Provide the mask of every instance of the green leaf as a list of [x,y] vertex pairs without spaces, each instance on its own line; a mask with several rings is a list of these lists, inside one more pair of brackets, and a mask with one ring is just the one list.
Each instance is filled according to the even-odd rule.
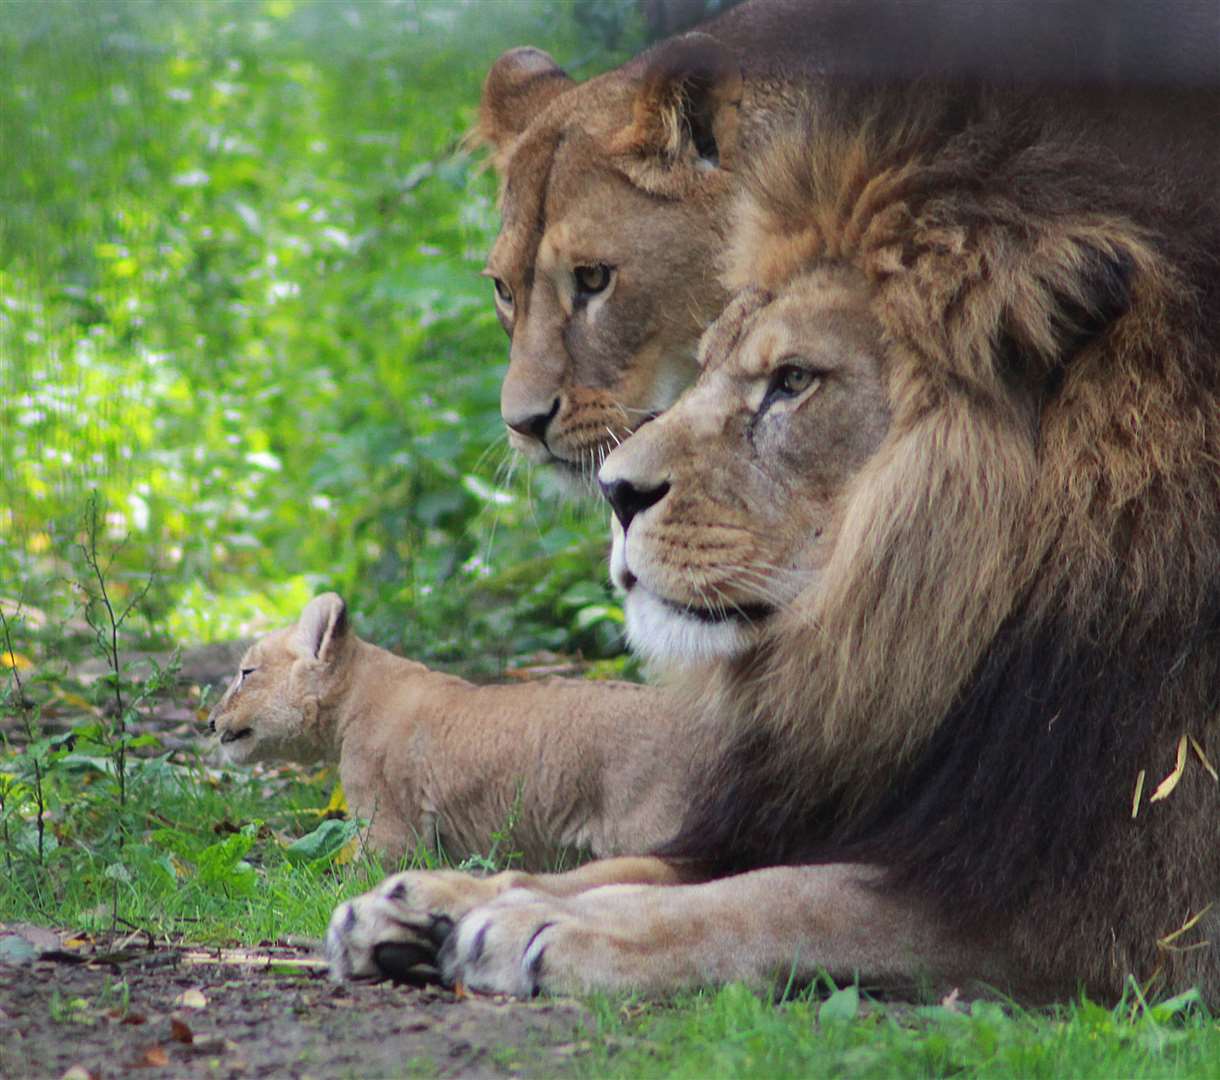
[[820,1023],[828,1023],[840,1021],[849,1021],[855,1019],[859,1010],[859,992],[857,987],[853,985],[836,990],[820,1006],[818,1015]]
[[285,855],[290,862],[298,865],[331,858],[339,852],[345,844],[357,834],[360,822],[352,820],[329,819],[321,823],[316,829],[295,841],[285,849]]
[[1152,1006],[1149,1011],[1154,1020],[1158,1022],[1164,1022],[1177,1015],[1195,1006],[1202,1004],[1202,998],[1198,988],[1192,988],[1164,1001]]
[[219,884],[232,886],[238,891],[249,891],[256,882],[256,874],[252,866],[242,861],[254,844],[260,823],[253,822],[243,827],[240,831],[204,849],[196,858],[196,864],[200,879],[203,883],[212,885]]

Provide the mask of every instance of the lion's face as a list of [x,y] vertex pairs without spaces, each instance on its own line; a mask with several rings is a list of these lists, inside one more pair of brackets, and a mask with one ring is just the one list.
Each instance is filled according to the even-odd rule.
[[511,341],[509,368],[502,387],[501,408],[511,446],[530,460],[555,467],[560,479],[592,481],[606,453],[636,428],[669,407],[698,374],[695,353],[700,334],[724,304],[726,294],[716,275],[716,261],[724,242],[731,175],[721,164],[730,144],[741,79],[735,65],[701,39],[661,50],[650,65],[622,70],[577,85],[538,49],[515,49],[500,59],[489,74],[480,113],[480,131],[501,177],[502,228],[486,263],[497,315]]
[[654,662],[672,666],[737,655],[750,647],[767,621],[816,584],[835,543],[840,510],[852,480],[881,444],[889,424],[881,330],[869,307],[869,287],[860,273],[844,268],[823,268],[796,279],[775,298],[751,289],[740,295],[706,334],[700,351],[704,369],[698,381],[673,408],[609,456],[599,475],[616,512],[611,576],[626,593],[628,635],[634,648]]

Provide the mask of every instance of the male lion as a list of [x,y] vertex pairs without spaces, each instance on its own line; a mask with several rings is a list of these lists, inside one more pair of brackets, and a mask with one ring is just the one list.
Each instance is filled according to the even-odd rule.
[[441,939],[441,973],[472,988],[521,994],[628,988],[654,992],[739,978],[762,984],[817,972],[901,988],[924,976],[953,985],[982,980],[1034,998],[1077,990],[1114,998],[1130,976],[1160,991],[1195,985],[1220,1002],[1220,789],[1213,764],[1220,758],[1220,305],[1212,254],[1220,241],[1213,191],[1191,192],[1186,179],[1120,169],[1078,130],[1034,109],[993,108],[987,95],[862,91],[779,140],[747,178],[725,284],[746,287],[703,339],[701,379],[676,405],[609,456],[600,475],[619,522],[612,562],[637,649],[693,671],[720,763],[701,778],[680,835],[651,859],[605,860],[569,874],[507,880],[400,875],[334,913],[326,947],[337,976],[393,973]]
[[664,42],[615,71],[576,84],[544,51],[513,49],[496,60],[485,81],[476,134],[501,177],[502,228],[486,263],[497,313],[512,345],[500,402],[511,446],[569,481],[591,481],[604,455],[626,435],[670,405],[695,376],[698,337],[728,299],[714,269],[728,233],[731,201],[743,169],[776,129],[790,121],[806,91],[829,83],[850,86],[862,79],[1002,78],[1014,83],[1064,88],[1059,107],[1108,128],[1108,154],[1156,163],[1169,147],[1213,147],[1217,101],[1202,84],[1216,75],[1217,12],[1208,5],[1181,2],[1156,5],[1014,4],[1011,0],[939,3],[934,0],[754,0],[730,11],[695,33]]
[[680,741],[667,726],[654,730],[660,692],[632,684],[557,679],[511,686],[477,686],[389,653],[360,639],[350,628],[343,599],[329,592],[309,602],[296,625],[269,634],[251,646],[208,722],[226,759],[238,763],[259,760],[337,763],[346,797],[354,814],[371,820],[367,842],[387,859],[396,860],[419,844],[457,858],[489,851],[495,833],[514,820],[510,842],[528,867],[544,868],[568,849],[607,855],[647,850],[673,835],[678,827],[685,765]]

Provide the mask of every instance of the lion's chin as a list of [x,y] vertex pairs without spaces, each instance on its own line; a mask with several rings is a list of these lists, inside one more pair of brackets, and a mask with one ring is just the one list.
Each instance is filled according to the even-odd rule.
[[627,636],[632,649],[650,665],[664,669],[681,669],[734,658],[746,652],[752,643],[755,634],[749,622],[734,617],[712,621],[684,612],[681,608],[665,601],[637,584],[628,594],[625,607]]

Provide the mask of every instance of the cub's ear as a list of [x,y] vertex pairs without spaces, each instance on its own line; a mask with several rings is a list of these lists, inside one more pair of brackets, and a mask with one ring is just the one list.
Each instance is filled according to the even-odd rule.
[[633,122],[612,140],[610,152],[639,159],[641,175],[632,177],[647,187],[672,188],[676,177],[666,183],[664,174],[699,169],[731,168],[737,148],[738,113],[744,87],[740,64],[726,47],[705,33],[691,33],[660,45],[647,57],[647,65],[633,105]]
[[306,606],[298,622],[293,642],[297,655],[304,659],[315,659],[328,662],[334,659],[340,646],[348,631],[345,602],[336,593],[326,593],[315,598]]
[[518,47],[505,52],[493,65],[484,82],[477,126],[477,140],[499,150],[521,133],[554,98],[575,84],[546,52],[532,47]]

